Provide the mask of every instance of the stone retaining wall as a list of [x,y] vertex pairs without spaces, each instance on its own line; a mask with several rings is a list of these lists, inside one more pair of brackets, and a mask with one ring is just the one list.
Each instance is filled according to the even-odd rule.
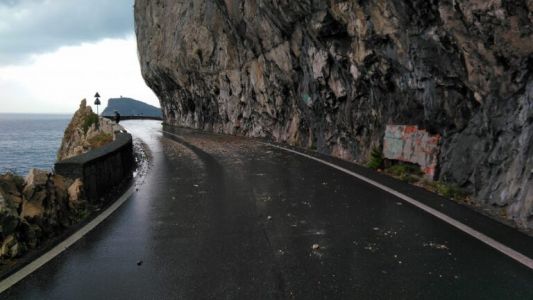
[[126,179],[131,177],[134,166],[132,136],[127,133],[121,132],[116,134],[116,137],[114,141],[102,147],[90,151],[84,154],[57,162],[55,165],[55,172],[60,175],[72,179],[81,178],[84,184],[84,189],[87,200],[92,203],[97,202],[106,194]]

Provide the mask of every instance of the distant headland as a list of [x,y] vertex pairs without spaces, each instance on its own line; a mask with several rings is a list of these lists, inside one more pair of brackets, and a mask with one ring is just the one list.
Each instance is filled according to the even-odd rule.
[[118,98],[110,98],[107,106],[102,113],[102,117],[111,118],[115,116],[115,111],[119,113],[122,119],[154,119],[161,120],[162,116],[161,109],[151,105],[145,103],[141,101],[130,98],[124,97]]

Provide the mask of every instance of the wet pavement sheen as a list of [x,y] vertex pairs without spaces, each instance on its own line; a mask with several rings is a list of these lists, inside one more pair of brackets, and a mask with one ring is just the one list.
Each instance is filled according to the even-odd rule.
[[[141,139],[148,145],[152,158],[147,175],[137,180],[138,191],[110,217],[73,246],[0,296],[7,299],[352,299],[533,299],[533,272],[475,239],[389,194],[339,171],[311,160],[254,141],[234,137],[202,134],[186,130],[175,130],[173,135],[162,133],[159,121],[128,121],[123,124],[137,138]],[[524,235],[525,244],[532,240]]]

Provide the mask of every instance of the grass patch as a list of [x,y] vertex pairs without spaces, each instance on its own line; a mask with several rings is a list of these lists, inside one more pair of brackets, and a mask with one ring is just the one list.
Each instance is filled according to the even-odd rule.
[[438,181],[434,182],[434,183],[436,187],[436,192],[442,196],[449,198],[452,198],[458,200],[464,199],[466,195],[461,189],[454,185],[453,185]]
[[91,149],[99,148],[100,147],[113,141],[113,135],[111,134],[106,133],[102,132],[88,140],[88,142],[90,145]]
[[453,184],[446,183],[441,181],[423,181],[422,184],[425,188],[438,194],[444,197],[449,198],[460,201],[466,201],[469,195],[460,188]]
[[401,180],[406,182],[413,183],[419,181],[421,176],[425,175],[424,174],[417,165],[402,163],[397,164],[393,165],[385,170],[385,172]]
[[88,130],[93,124],[95,124],[99,122],[99,118],[97,114],[93,113],[92,113],[86,118],[85,119],[82,127],[85,134]]
[[377,169],[382,168],[382,167],[384,163],[384,158],[382,153],[379,148],[373,148],[370,155],[370,159],[368,163],[367,162],[367,167],[373,169]]

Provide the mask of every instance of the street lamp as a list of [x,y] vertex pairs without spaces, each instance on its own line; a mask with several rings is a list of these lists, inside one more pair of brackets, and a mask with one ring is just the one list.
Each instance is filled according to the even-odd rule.
[[95,97],[95,101],[94,104],[96,105],[97,109],[97,115],[99,115],[99,108],[98,108],[101,103],[99,97],[100,99],[100,96],[98,92],[97,92],[94,97]]

